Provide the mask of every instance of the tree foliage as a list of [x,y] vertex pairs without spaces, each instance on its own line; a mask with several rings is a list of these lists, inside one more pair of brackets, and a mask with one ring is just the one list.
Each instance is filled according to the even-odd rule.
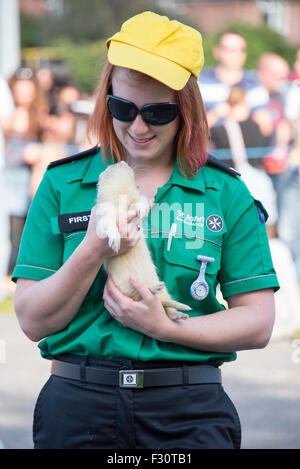
[[[42,55],[54,59],[58,59],[66,61],[72,74],[74,84],[84,91],[92,92],[97,83],[106,54],[105,40],[117,31],[126,19],[145,10],[149,10],[164,14],[153,0],[90,0],[86,1],[78,0],[64,0],[64,11],[62,16],[52,16],[38,19],[22,16],[21,21],[22,48],[43,47]],[[257,26],[241,23],[234,23],[230,25],[226,25],[226,29],[234,30],[244,35],[248,44],[248,55],[246,67],[252,69],[256,68],[258,59],[261,53],[271,51],[283,56],[292,67],[297,51],[281,35],[271,30],[265,25]],[[215,65],[215,60],[212,53],[213,48],[221,31],[217,31],[204,37],[205,65]],[[192,26],[198,27],[185,19],[177,17],[181,21]]]
[[59,37],[67,37],[75,42],[96,41],[107,38],[116,32],[124,21],[130,17],[143,11],[150,10],[161,13],[156,3],[150,0],[63,0],[63,11],[61,15],[51,15],[41,18],[35,18],[23,15],[21,17],[21,39],[23,47],[40,46],[47,46]]

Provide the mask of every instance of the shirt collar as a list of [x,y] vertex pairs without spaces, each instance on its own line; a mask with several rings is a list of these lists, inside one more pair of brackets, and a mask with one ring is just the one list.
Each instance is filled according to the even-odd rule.
[[88,168],[87,169],[86,173],[82,182],[83,184],[96,183],[98,182],[99,177],[100,173],[104,171],[107,167],[114,163],[113,159],[108,160],[104,160],[103,156],[102,155],[102,151],[100,150],[97,154],[92,160]]
[[185,187],[196,190],[201,192],[205,192],[205,183],[203,177],[203,173],[201,169],[199,169],[195,177],[189,178],[184,177],[179,169],[178,160],[176,159],[174,166],[173,172],[170,181],[172,185],[177,185]]
[[[103,171],[114,162],[112,158],[109,160],[103,160],[101,149],[95,154],[93,158],[84,165],[74,165],[74,170],[69,172],[68,183],[81,180],[83,184],[90,184],[97,183],[101,172]],[[179,168],[177,158],[174,165],[174,166],[172,175],[169,182],[173,185],[177,185],[196,190],[201,192],[205,192],[205,184],[201,168],[194,178],[185,178],[181,173]]]
[[97,183],[99,178],[100,173],[106,169],[110,165],[113,163],[113,159],[103,161],[102,152],[100,148],[99,151],[94,155],[92,159],[86,162],[86,164],[80,165],[74,165],[74,169],[70,171],[68,179],[69,184],[70,183],[81,180],[83,184],[88,184]]

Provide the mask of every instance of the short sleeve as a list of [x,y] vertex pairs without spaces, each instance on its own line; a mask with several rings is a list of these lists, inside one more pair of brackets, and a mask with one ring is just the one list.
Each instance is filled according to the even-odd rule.
[[268,288],[278,289],[279,285],[272,261],[266,229],[264,212],[262,209],[262,204],[254,200],[243,182],[240,185],[227,209],[226,218],[227,232],[224,237],[223,250],[222,255],[220,272],[218,277],[224,298],[237,294]]
[[58,270],[62,264],[64,244],[62,234],[52,234],[51,219],[59,214],[59,198],[49,179],[49,173],[46,172],[43,179],[31,204],[23,232],[18,257],[17,262],[12,275],[12,280],[15,281],[19,278],[26,278],[36,280],[41,280],[50,276]]

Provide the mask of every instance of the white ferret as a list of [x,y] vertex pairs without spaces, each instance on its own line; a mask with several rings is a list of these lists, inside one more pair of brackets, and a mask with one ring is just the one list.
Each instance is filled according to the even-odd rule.
[[[148,199],[140,194],[135,184],[134,172],[125,161],[108,166],[99,176],[96,213],[96,231],[99,238],[108,237],[109,246],[117,253],[119,251],[121,238],[117,224],[118,213],[125,213],[129,210],[136,210],[141,222],[147,216],[149,209]],[[104,266],[118,288],[126,295],[137,301],[142,299],[130,283],[129,277],[134,276],[144,282],[147,286],[160,300],[168,316],[172,319],[187,319],[188,315],[176,310],[190,311],[191,307],[173,300],[170,296],[165,285],[159,278],[145,239],[142,232],[141,238],[133,248],[119,255],[113,256],[106,260]]]

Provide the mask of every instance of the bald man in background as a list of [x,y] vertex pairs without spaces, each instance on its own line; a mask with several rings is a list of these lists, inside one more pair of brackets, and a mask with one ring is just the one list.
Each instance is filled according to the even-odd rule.
[[239,87],[243,89],[245,93],[247,102],[249,106],[252,119],[258,124],[262,133],[266,136],[270,135],[272,128],[271,118],[267,109],[268,99],[268,93],[259,81],[255,72],[244,68],[247,57],[247,42],[245,37],[237,32],[228,30],[220,34],[217,42],[213,49],[213,54],[217,62],[216,66],[212,67],[206,67],[201,73],[198,78],[198,82],[207,113],[208,123],[210,128],[222,124],[223,119],[228,116],[229,108],[227,101],[230,91],[234,87]]
[[290,164],[289,155],[289,147],[292,137],[292,126],[290,121],[287,116],[286,100],[290,85],[289,78],[290,69],[286,60],[282,57],[274,53],[264,53],[259,58],[257,71],[259,79],[268,91],[269,95],[269,109],[271,113],[273,122],[273,131],[271,144],[273,148],[271,152],[264,158],[265,168],[272,180],[277,196],[277,205],[279,216],[278,226],[277,229],[279,238],[283,240],[290,249],[295,265],[299,282],[300,282],[300,219],[296,215],[299,209],[300,195],[298,168]]
[[269,109],[271,113],[274,129],[276,129],[276,145],[287,145],[291,138],[291,127],[288,120],[285,116],[284,110],[285,104],[285,99],[288,83],[288,78],[290,70],[289,66],[286,60],[280,56],[274,53],[265,53],[260,56],[258,63],[258,68],[257,73],[260,80],[267,90],[269,94]]

